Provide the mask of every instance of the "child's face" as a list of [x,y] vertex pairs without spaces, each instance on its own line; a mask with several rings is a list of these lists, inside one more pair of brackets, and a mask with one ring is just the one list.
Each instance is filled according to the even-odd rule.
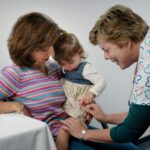
[[71,71],[76,69],[79,65],[81,61],[81,55],[77,53],[77,54],[74,55],[70,60],[70,61],[61,60],[61,64],[59,64],[64,70]]
[[49,59],[50,55],[53,55],[51,54],[52,52],[52,47],[51,47],[47,50],[43,50],[37,51],[32,53],[32,57],[34,60],[36,65],[41,66],[43,66],[48,59]]

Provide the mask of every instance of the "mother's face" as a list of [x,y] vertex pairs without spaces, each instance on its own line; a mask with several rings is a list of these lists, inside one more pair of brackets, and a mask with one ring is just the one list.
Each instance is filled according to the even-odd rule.
[[104,57],[106,60],[110,60],[120,66],[121,69],[125,69],[131,65],[135,62],[135,58],[134,53],[132,50],[131,41],[129,41],[125,44],[123,45],[125,46],[120,47],[117,45],[113,43],[105,41],[99,41],[99,45],[101,49],[102,49],[104,53]]

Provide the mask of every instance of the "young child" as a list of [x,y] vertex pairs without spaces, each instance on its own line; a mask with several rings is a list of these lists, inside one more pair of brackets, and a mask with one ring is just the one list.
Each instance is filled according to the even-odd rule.
[[[56,142],[57,150],[68,150],[68,144],[69,136],[67,132],[62,129],[61,130],[62,124],[60,121],[66,119],[68,116],[63,109],[62,105],[66,100],[65,94],[62,86],[59,80],[61,72],[59,68],[56,63],[49,62],[48,59],[51,54],[52,46],[59,36],[61,31],[57,24],[52,20],[46,16],[39,13],[34,12],[25,15],[19,18],[14,27],[8,41],[9,54],[14,64],[6,67],[1,71],[0,78],[0,113],[17,112],[23,112],[25,105],[30,112],[33,118],[40,120],[48,124],[49,127]],[[11,98],[12,102],[3,102],[1,101],[7,98]]]
[[79,41],[75,35],[71,33],[62,32],[60,37],[56,42],[54,45],[54,57],[55,59],[62,68],[63,70],[63,77],[61,80],[62,85],[63,83],[63,87],[67,97],[67,101],[64,104],[64,108],[68,115],[71,116],[78,118],[77,117],[85,121],[86,114],[84,110],[84,106],[90,103],[91,103],[95,102],[94,98],[102,93],[106,85],[106,83],[103,77],[93,68],[92,64],[86,61],[85,58],[84,50],[81,45]]

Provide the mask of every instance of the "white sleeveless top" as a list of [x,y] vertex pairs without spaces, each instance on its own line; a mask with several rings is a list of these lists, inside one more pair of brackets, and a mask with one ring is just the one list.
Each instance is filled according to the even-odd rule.
[[131,94],[131,103],[142,105],[150,105],[150,29],[147,33],[147,34],[140,47],[139,53],[139,57],[137,67],[137,71],[135,77],[135,79],[133,85],[133,90]]

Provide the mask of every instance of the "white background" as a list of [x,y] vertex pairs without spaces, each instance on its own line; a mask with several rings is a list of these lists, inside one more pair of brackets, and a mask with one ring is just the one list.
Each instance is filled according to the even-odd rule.
[[[103,108],[106,112],[110,113],[124,111],[128,111],[128,101],[130,94],[135,65],[125,70],[121,70],[119,67],[112,63],[104,60],[102,52],[99,47],[95,47],[90,44],[88,38],[89,32],[101,14],[102,14],[111,6],[115,4],[125,4],[131,8],[142,17],[143,17],[146,22],[150,25],[150,18],[149,14],[150,10],[149,8],[150,4],[150,0],[137,1],[139,0],[78,0],[0,0],[0,61],[0,70],[6,65],[11,63],[8,53],[7,46],[7,40],[12,28],[18,17],[26,13],[34,11],[44,13],[50,16],[54,21],[58,23],[58,25],[69,32],[73,32],[77,35],[83,46],[88,54],[88,59],[103,76],[107,82],[107,87],[103,94],[99,97],[98,102]],[[91,123],[97,126],[99,125],[95,120]]]

